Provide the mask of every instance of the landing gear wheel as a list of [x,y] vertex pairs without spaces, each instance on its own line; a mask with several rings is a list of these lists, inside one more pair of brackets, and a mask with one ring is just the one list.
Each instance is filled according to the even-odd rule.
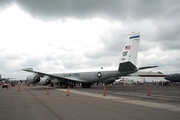
[[82,88],[90,88],[91,86],[91,84],[83,83],[82,84]]

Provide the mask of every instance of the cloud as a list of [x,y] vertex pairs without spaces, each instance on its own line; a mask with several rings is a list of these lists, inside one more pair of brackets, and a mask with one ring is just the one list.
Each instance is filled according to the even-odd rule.
[[[140,1],[134,0],[128,0],[124,1],[114,0],[75,0],[77,1],[71,0],[50,0],[52,1],[46,0],[10,0],[6,2],[2,2],[4,6],[10,4],[16,4],[23,10],[32,16],[36,18],[43,19],[49,19],[70,18],[68,17],[75,18],[84,19],[98,17],[102,18],[103,17],[113,19],[118,19],[122,20],[129,19],[138,19],[154,18],[154,17],[158,18],[164,16],[168,13],[171,15],[170,13],[175,11],[179,8],[177,4],[173,4],[179,2],[178,0],[174,1],[158,1],[154,0],[148,1],[138,0]],[[172,7],[169,7],[170,4]],[[172,9],[173,6],[174,9]]]
[[0,50],[0,69],[1,67],[0,73],[4,76],[10,77],[14,76],[21,79],[25,79],[26,73],[13,72],[13,70],[26,67],[32,67],[38,70],[47,72],[64,70],[65,69],[90,68],[111,65],[117,58],[128,37],[127,34],[134,32],[141,32],[141,40],[140,44],[137,64],[138,66],[155,65],[161,66],[153,70],[155,70],[170,73],[178,72],[180,64],[178,62],[180,59],[179,55],[180,49],[179,50],[180,38],[179,32],[180,24],[179,20],[180,16],[179,0],[153,0],[149,1],[137,0],[128,0],[124,1],[116,0],[53,0],[7,0],[5,1],[0,1],[0,32],[1,34],[0,39],[2,40]]

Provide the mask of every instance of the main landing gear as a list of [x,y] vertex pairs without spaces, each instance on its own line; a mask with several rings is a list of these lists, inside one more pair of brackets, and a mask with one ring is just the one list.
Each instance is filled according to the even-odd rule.
[[91,86],[91,84],[87,83],[82,83],[82,88],[90,88]]

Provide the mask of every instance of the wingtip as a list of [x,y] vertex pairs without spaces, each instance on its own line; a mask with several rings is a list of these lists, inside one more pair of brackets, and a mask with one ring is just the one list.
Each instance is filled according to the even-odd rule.
[[23,68],[22,69],[18,69],[15,71],[33,71],[33,68]]

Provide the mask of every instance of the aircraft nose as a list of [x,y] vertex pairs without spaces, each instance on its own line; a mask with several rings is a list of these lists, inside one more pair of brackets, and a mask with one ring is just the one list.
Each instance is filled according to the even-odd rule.
[[167,80],[169,79],[168,75],[163,78]]

